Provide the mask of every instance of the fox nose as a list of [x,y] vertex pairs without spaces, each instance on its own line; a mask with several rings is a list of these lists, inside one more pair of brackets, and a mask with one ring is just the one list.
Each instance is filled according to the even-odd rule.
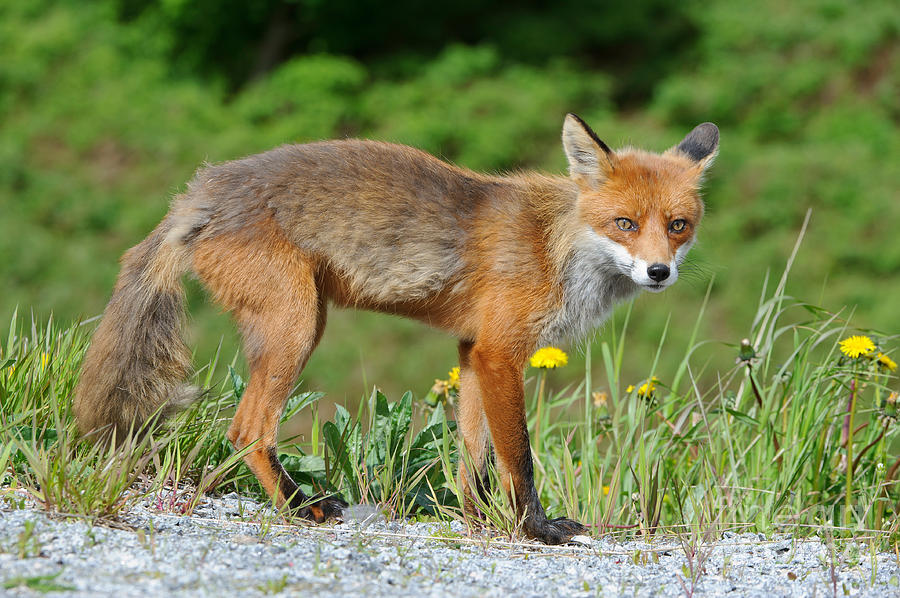
[[670,274],[670,270],[667,265],[660,263],[656,263],[649,266],[647,270],[648,277],[657,282],[661,282],[668,278]]

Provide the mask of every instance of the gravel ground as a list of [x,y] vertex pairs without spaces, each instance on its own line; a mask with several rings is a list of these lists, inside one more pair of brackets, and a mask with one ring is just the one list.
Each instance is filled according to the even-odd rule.
[[831,551],[824,542],[795,540],[788,536],[767,540],[754,534],[728,534],[716,544],[700,546],[693,560],[696,579],[691,584],[690,561],[677,538],[657,538],[652,544],[604,539],[583,540],[585,544],[555,547],[468,534],[460,522],[450,524],[389,522],[371,511],[359,507],[343,524],[316,527],[276,525],[267,508],[232,494],[218,499],[205,499],[190,517],[165,512],[166,500],[146,500],[129,511],[116,526],[92,525],[83,520],[53,516],[18,501],[0,499],[0,596],[29,596],[182,596],[345,595],[373,597],[388,596],[611,596],[701,596],[900,596],[898,558],[892,553],[872,553],[866,544],[847,545]]

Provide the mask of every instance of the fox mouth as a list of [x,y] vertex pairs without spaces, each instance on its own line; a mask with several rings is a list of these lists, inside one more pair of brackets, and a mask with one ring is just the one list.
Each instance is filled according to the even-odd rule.
[[661,292],[667,288],[667,285],[659,283],[654,283],[652,284],[648,284],[644,285],[645,289],[652,292]]

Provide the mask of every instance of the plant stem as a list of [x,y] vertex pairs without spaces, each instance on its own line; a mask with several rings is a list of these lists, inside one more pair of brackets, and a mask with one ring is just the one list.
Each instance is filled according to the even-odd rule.
[[537,408],[535,430],[535,450],[540,451],[542,443],[541,434],[541,430],[543,415],[543,402],[546,378],[547,378],[547,373],[545,369],[541,374],[541,378],[539,388],[537,402]]
[[854,468],[853,455],[853,435],[854,431],[853,427],[857,390],[857,379],[854,377],[850,384],[850,395],[848,403],[848,413],[844,421],[844,431],[846,435],[846,465],[847,469],[846,476],[844,526],[849,528],[851,520],[852,485]]
[[857,455],[853,464],[853,470],[857,469],[861,459],[868,451],[882,440],[886,433],[888,426],[887,424],[883,425],[881,433],[871,442],[862,449]]

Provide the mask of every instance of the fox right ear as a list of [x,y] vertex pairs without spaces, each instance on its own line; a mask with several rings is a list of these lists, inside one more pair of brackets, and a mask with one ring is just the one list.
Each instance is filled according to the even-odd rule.
[[698,164],[702,169],[706,169],[712,162],[717,154],[719,141],[719,131],[716,125],[710,122],[706,122],[699,125],[692,130],[674,149],[680,152]]
[[598,188],[603,180],[613,171],[615,162],[615,155],[612,151],[581,118],[572,113],[568,113],[565,119],[562,134],[563,146],[568,160],[570,177],[581,187],[591,190]]

